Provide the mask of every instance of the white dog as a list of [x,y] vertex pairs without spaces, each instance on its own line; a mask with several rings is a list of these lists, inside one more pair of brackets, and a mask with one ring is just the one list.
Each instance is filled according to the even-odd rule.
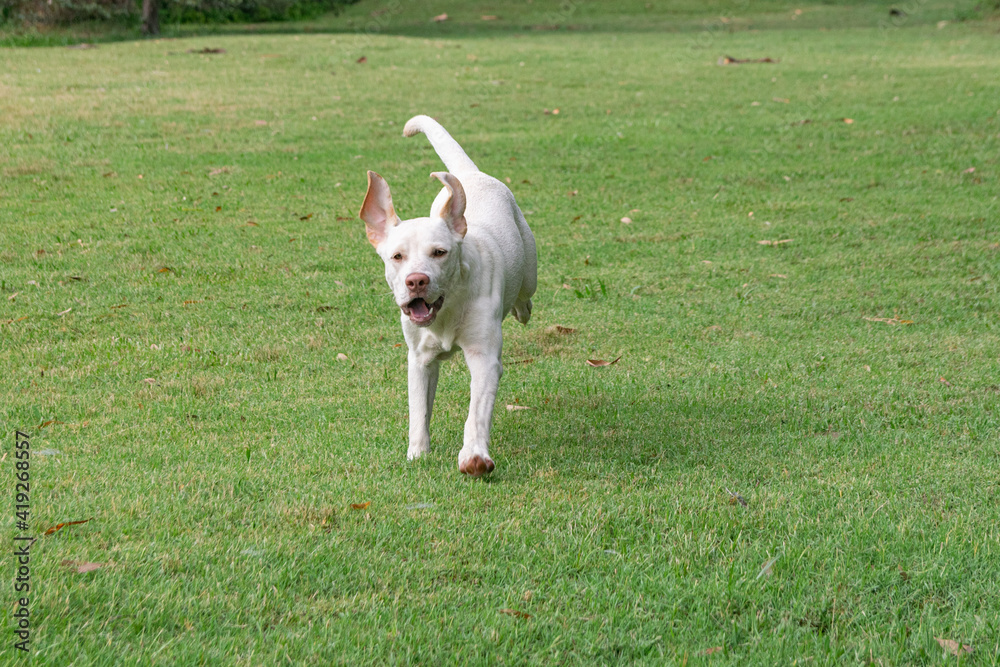
[[401,313],[402,328],[408,348],[409,435],[408,459],[415,459],[429,450],[429,426],[441,360],[449,357],[458,349],[463,350],[471,375],[471,402],[458,461],[461,473],[479,477],[495,469],[488,448],[494,403],[501,375],[502,321],[510,310],[523,325],[529,321],[536,284],[537,255],[533,236],[510,190],[500,181],[481,172],[454,139],[435,120],[419,114],[407,122],[402,133],[407,137],[424,132],[449,171],[431,173],[445,185],[432,204],[430,216],[401,221],[394,210],[388,183],[376,173],[368,170],[368,189],[359,215],[366,225],[367,237],[385,263],[385,275]]

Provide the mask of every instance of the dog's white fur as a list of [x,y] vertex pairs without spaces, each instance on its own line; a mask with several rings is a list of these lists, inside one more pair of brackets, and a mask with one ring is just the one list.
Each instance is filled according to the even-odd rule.
[[441,361],[462,349],[471,373],[471,403],[458,462],[461,472],[478,477],[495,469],[488,450],[494,403],[501,375],[502,321],[510,310],[523,325],[529,321],[536,284],[537,255],[533,236],[510,190],[502,182],[481,172],[441,124],[422,114],[407,121],[402,134],[407,137],[423,132],[449,171],[430,174],[445,184],[431,206],[430,216],[401,221],[395,213],[388,184],[376,172],[368,171],[368,190],[359,216],[365,221],[368,238],[385,263],[385,277],[401,310],[402,329],[408,346],[409,434],[408,459],[417,458],[429,450],[429,425]]

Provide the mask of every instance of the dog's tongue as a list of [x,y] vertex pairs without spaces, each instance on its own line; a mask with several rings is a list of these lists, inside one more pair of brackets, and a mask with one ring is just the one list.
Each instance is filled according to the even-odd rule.
[[429,316],[430,312],[429,306],[424,299],[416,299],[409,304],[410,317],[416,320],[424,320]]

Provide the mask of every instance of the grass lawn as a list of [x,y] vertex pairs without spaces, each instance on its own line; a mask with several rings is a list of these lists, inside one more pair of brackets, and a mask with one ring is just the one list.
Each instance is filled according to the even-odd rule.
[[[538,1],[490,11],[487,4],[362,2],[310,34],[217,35],[110,43],[92,49],[0,48],[0,396],[7,535],[33,534],[31,609],[34,664],[693,664],[1000,663],[1000,201],[1000,25],[933,2],[915,3],[891,22],[885,2],[847,9],[823,4],[707,4],[672,22],[669,12],[619,17],[605,4]],[[484,482],[459,475],[456,462],[469,395],[467,370],[458,356],[442,369],[428,457],[406,462],[406,364],[397,311],[357,214],[370,168],[387,177],[402,217],[425,215],[436,191],[427,174],[443,168],[424,137],[402,139],[402,124],[416,112],[437,116],[485,171],[509,182],[539,243],[539,288],[528,328],[509,319],[491,451],[498,469]],[[31,515],[27,532],[14,524],[14,431],[31,434]],[[9,630],[0,644],[0,663],[21,660]],[[717,65],[721,56],[779,59],[771,64]],[[0,601],[9,625],[17,599],[10,582]],[[9,583],[17,567],[8,541],[0,566]],[[41,538],[51,525],[93,518]],[[593,369],[585,360],[619,358],[613,366]]]

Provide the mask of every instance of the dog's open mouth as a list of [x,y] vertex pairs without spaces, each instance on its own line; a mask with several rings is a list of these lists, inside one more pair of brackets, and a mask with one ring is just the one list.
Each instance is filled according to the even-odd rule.
[[414,299],[407,304],[401,307],[403,312],[408,316],[413,323],[419,326],[426,326],[432,323],[443,304],[444,298],[443,295],[430,305],[422,298],[418,298]]

